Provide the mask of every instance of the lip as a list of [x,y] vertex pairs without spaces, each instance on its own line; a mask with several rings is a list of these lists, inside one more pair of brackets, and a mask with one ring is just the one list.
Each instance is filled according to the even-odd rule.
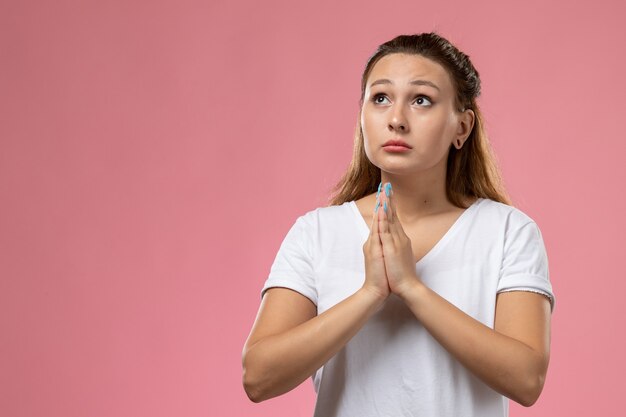
[[411,149],[407,147],[403,146],[399,146],[389,145],[388,146],[384,146],[383,149],[388,152],[396,153],[400,153],[409,152]]
[[405,142],[399,139],[391,139],[384,144],[383,147],[391,146],[396,147],[404,147],[409,149],[413,148]]

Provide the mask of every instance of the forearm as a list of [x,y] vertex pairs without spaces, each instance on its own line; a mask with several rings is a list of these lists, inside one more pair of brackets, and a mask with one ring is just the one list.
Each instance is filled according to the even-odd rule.
[[494,390],[522,405],[529,406],[536,400],[538,378],[541,360],[538,354],[526,344],[496,331],[470,316],[422,283],[415,283],[401,297],[420,322],[439,343],[465,367]]
[[384,300],[367,289],[361,289],[321,314],[281,334],[267,337],[254,344],[246,354],[246,374],[254,393],[254,401],[258,402],[278,396],[293,389],[309,377],[333,356],[359,331],[369,318],[373,314],[382,306]]

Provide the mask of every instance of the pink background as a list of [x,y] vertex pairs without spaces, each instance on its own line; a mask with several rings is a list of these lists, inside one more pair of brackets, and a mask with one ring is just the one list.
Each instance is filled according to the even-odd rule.
[[626,94],[624,7],[619,1],[429,2],[328,2],[72,1],[38,2],[2,0],[0,14],[0,414],[4,416],[311,416],[315,397],[310,379],[286,395],[256,405],[248,400],[242,386],[241,352],[260,303],[260,290],[283,237],[298,215],[325,204],[328,191],[350,162],[361,71],[377,45],[399,34],[437,30],[470,56],[481,75],[484,90],[479,102],[510,193],[518,207],[538,222],[546,244],[557,305],[553,316],[551,362],[542,398],[530,409],[511,403],[511,416],[615,415],[622,394],[626,360],[623,253],[625,246],[624,98]]

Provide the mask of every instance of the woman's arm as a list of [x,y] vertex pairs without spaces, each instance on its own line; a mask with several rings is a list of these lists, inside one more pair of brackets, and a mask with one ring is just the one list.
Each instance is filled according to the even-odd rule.
[[523,291],[512,291],[498,294],[494,330],[464,312],[416,279],[403,294],[399,294],[419,321],[442,346],[475,375],[496,391],[524,406],[529,407],[535,403],[543,388],[549,360],[550,330],[550,303],[544,295]]
[[[321,314],[285,331],[253,340],[250,338],[243,350],[244,388],[250,399],[255,402],[260,402],[280,395],[293,389],[309,377],[333,356],[353,337],[372,315],[381,308],[385,300],[374,292],[362,287],[355,293]],[[262,310],[256,322],[276,323],[279,318],[291,313],[287,307],[289,303],[276,300],[274,304],[268,308],[268,314],[264,320]],[[304,296],[294,295],[302,298],[303,302],[310,303]],[[269,290],[265,297],[270,296]]]

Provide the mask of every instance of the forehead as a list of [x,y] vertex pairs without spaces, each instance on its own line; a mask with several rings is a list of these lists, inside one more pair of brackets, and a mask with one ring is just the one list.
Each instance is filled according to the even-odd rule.
[[382,58],[376,63],[369,74],[366,87],[369,89],[369,85],[374,81],[380,79],[390,79],[397,86],[404,87],[410,80],[421,79],[431,81],[439,87],[442,93],[449,93],[452,89],[452,85],[451,80],[447,72],[442,65],[432,60],[419,55],[397,53],[393,53]]

